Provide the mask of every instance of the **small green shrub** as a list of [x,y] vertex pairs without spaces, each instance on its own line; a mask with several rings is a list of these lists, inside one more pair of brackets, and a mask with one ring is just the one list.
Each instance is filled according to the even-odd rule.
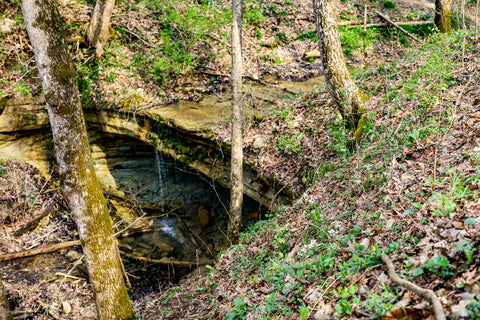
[[[451,267],[449,262],[447,258],[444,256],[436,256],[426,261],[422,266],[425,269],[430,273],[435,274],[439,274],[446,277],[449,276],[453,275],[452,267]],[[419,274],[415,274],[418,275],[424,273],[416,269],[421,269],[422,268],[417,268],[413,271]]]
[[234,299],[234,304],[235,304],[231,311],[227,314],[225,319],[227,320],[244,319],[245,319],[248,312],[248,307],[246,303],[244,302],[243,298],[237,298],[239,299]]
[[278,137],[277,144],[278,148],[282,151],[287,154],[296,153],[303,149],[303,145],[301,144],[302,140],[305,136],[306,135],[302,132],[297,132],[293,134],[284,134]]
[[316,30],[314,31],[309,31],[305,33],[302,34],[295,39],[299,40],[311,40],[315,42],[319,41],[318,40],[318,35]]
[[385,0],[383,3],[383,6],[384,4],[385,8],[390,9],[392,9],[396,7],[396,5],[393,1],[389,0]]
[[472,299],[472,300],[466,307],[469,317],[469,319],[480,319],[480,302],[474,299]]
[[258,9],[252,8],[253,9],[246,10],[243,15],[243,18],[246,25],[257,26],[259,26],[260,23],[266,19],[266,18],[263,13],[263,11]]

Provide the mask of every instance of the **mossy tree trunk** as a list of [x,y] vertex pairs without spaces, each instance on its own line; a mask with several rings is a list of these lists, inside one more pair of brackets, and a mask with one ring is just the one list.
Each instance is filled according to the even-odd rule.
[[58,5],[55,0],[22,0],[21,5],[25,23],[34,52],[44,93],[53,135],[59,174],[61,179],[62,192],[67,201],[78,229],[88,269],[90,282],[93,288],[99,320],[114,320],[134,319],[134,315],[123,277],[116,239],[113,234],[111,221],[106,202],[93,167],[74,69],[73,61],[68,51],[64,33],[64,23],[57,9]]
[[91,18],[88,30],[87,38],[90,46],[95,48],[95,54],[97,58],[103,55],[104,48],[106,45],[110,36],[110,24],[112,13],[114,8],[115,0],[97,0],[96,5]]
[[8,301],[6,296],[5,291],[2,280],[0,274],[0,320],[13,320],[13,316],[10,309]]
[[231,242],[237,242],[242,223],[243,181],[243,113],[242,90],[242,74],[243,70],[241,41],[242,23],[242,0],[232,0],[232,22],[231,35],[232,57],[232,67],[231,76],[233,96],[232,97],[232,127],[231,142],[232,146],[231,157],[231,190],[229,219],[227,235]]
[[451,8],[452,0],[436,0],[435,3],[435,18],[434,20],[435,24],[441,33],[451,33],[452,29],[451,24]]
[[354,82],[348,70],[343,52],[335,19],[335,10],[333,0],[312,0],[319,42],[319,47],[322,57],[322,64],[324,71],[329,92],[332,97],[338,106],[343,117],[346,122],[346,129],[350,134],[349,147],[353,149],[361,136],[362,129],[366,119],[366,114],[364,105],[365,99],[364,95]]

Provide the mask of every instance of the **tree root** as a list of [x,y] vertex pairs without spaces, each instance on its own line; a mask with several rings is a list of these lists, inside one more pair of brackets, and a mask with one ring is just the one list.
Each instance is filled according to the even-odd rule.
[[380,255],[382,262],[386,265],[388,273],[393,282],[407,289],[428,300],[432,304],[434,316],[436,320],[446,320],[442,305],[438,298],[432,290],[422,288],[409,281],[403,279],[399,277],[395,270],[392,260],[384,253]]

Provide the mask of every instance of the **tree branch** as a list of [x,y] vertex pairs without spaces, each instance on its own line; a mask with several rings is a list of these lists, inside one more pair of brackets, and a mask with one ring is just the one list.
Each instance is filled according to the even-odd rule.
[[393,282],[409,290],[426,299],[432,303],[434,315],[436,320],[446,320],[442,305],[438,298],[432,290],[422,288],[411,282],[403,279],[399,277],[395,270],[392,260],[384,253],[380,255],[382,262],[386,265],[388,273]]
[[407,31],[398,24],[394,22],[387,16],[379,12],[377,12],[378,15],[386,21],[394,26],[400,30],[413,39],[417,41],[419,41],[421,40],[409,32]]
[[55,252],[65,248],[69,248],[69,247],[81,245],[80,240],[75,240],[49,245],[45,246],[45,247],[28,250],[20,252],[9,253],[0,255],[0,261],[7,261],[19,258],[27,257],[39,254]]

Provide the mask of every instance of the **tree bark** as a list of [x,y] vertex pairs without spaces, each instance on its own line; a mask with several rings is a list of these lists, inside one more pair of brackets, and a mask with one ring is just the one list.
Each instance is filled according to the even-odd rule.
[[5,291],[3,284],[3,282],[0,274],[0,320],[13,320],[13,316],[10,309],[8,301],[6,296]]
[[64,28],[64,23],[57,9],[58,5],[55,0],[22,0],[21,5],[25,23],[34,52],[44,93],[52,131],[62,191],[76,223],[85,256],[90,280],[94,293],[99,320],[114,319],[134,319],[134,315],[123,277],[117,243],[113,234],[112,225],[105,199],[93,168],[84,119],[74,72],[74,65],[66,44]]
[[96,49],[95,54],[97,58],[102,56],[105,46],[108,41],[109,37],[110,22],[115,2],[115,0],[97,0],[95,8],[93,12],[91,20],[89,25],[87,37],[89,45]]
[[232,0],[232,26],[231,30],[232,62],[232,67],[231,76],[233,96],[232,97],[232,127],[231,142],[232,146],[231,157],[231,191],[229,220],[227,234],[229,240],[233,243],[237,242],[242,223],[243,181],[243,121],[242,82],[242,58],[241,38],[242,26],[242,0]]
[[366,121],[365,106],[364,108],[365,97],[353,80],[348,70],[343,52],[335,19],[334,5],[332,0],[312,0],[319,42],[319,50],[322,54],[322,64],[324,71],[329,92],[333,99],[339,107],[342,115],[346,123],[346,129],[350,134],[349,147],[353,149],[360,138],[362,129]]
[[452,1],[450,0],[435,0],[435,16],[434,20],[435,24],[441,33],[450,33],[452,32],[451,21],[451,7]]

